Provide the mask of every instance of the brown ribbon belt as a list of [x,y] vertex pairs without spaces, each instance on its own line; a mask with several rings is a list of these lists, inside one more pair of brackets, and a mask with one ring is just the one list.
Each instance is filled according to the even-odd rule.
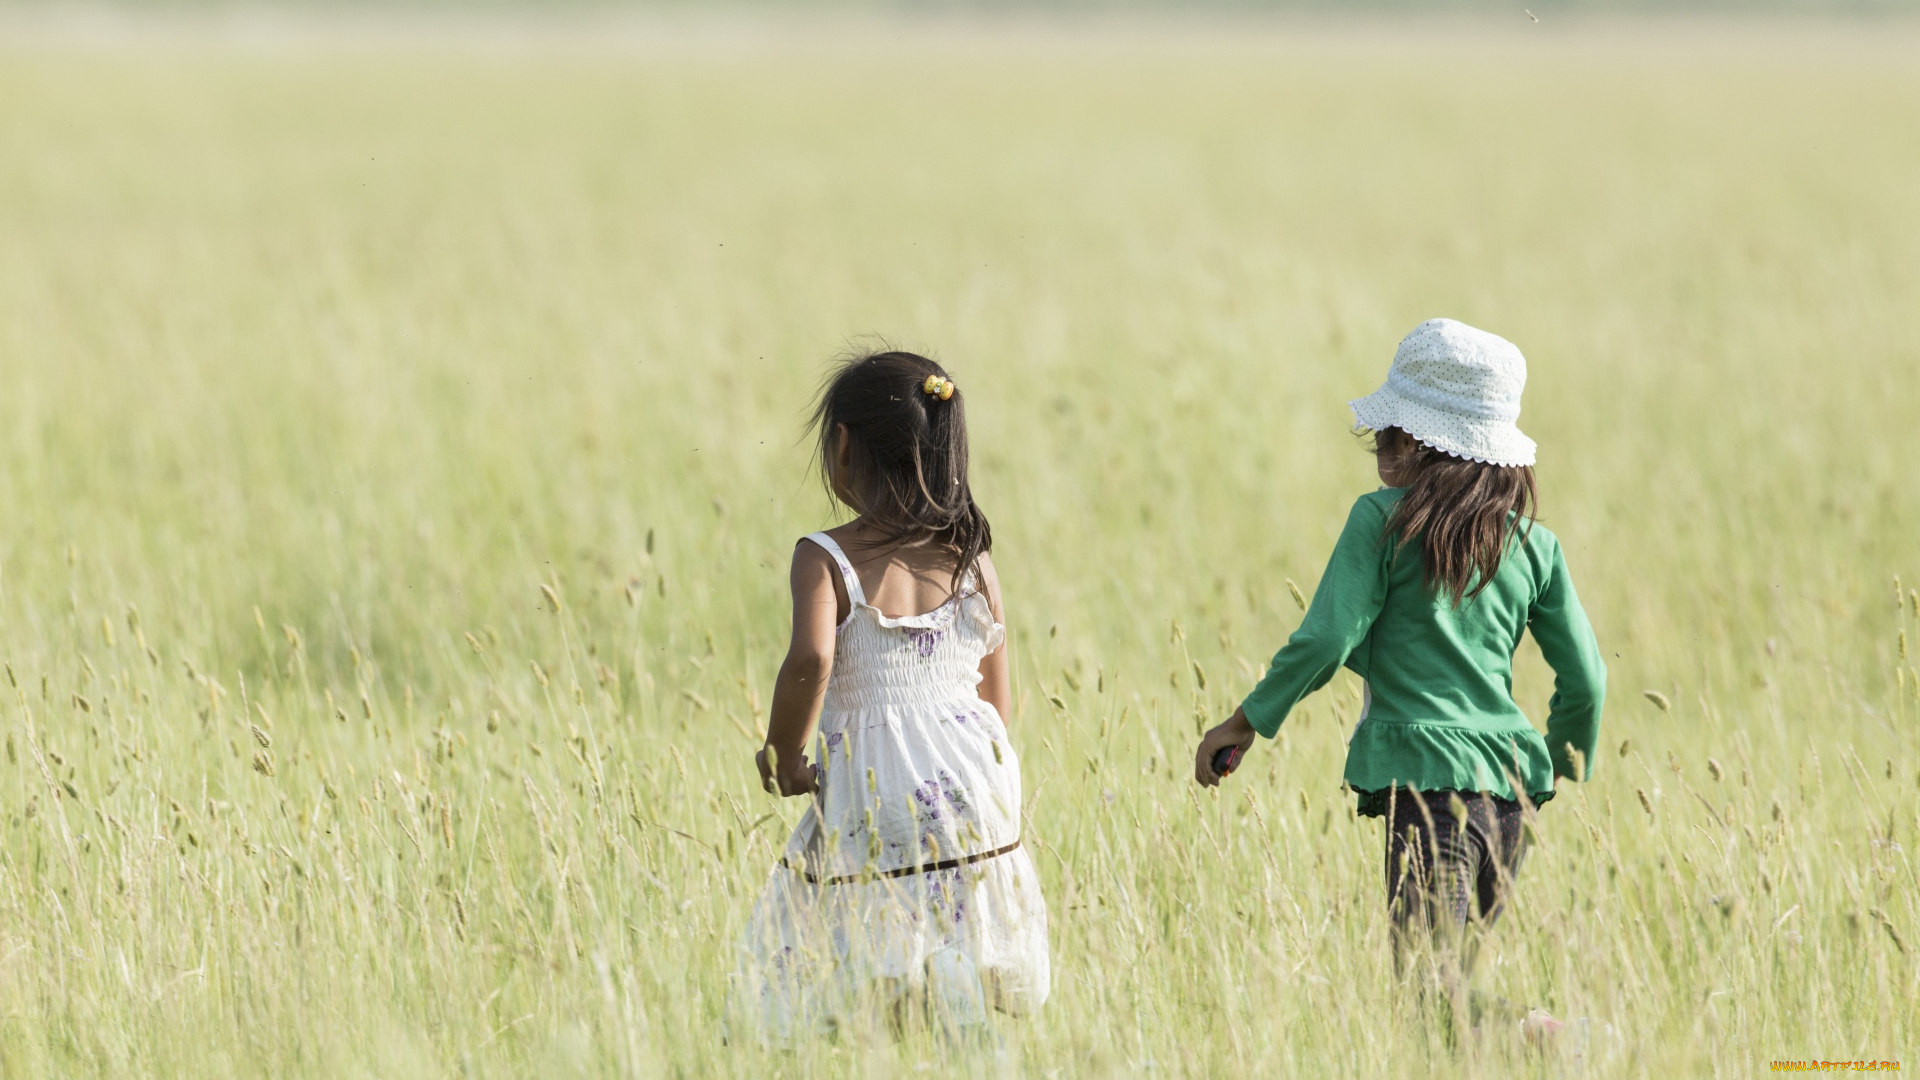
[[797,875],[810,884],[819,885],[835,885],[896,878],[951,869],[1007,854],[1020,847],[1020,841],[1016,840],[1009,844],[996,850],[930,864],[921,864],[897,868],[891,871],[853,874],[822,879],[803,869],[793,866],[783,855],[779,864]]

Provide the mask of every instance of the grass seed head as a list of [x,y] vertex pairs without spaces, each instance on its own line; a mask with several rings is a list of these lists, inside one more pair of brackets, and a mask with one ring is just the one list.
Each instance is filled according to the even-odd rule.
[[1870,909],[1870,913],[1883,929],[1902,956],[1906,954],[1907,948],[1902,937],[1886,912],[1878,908]]
[[271,753],[262,748],[253,755],[252,766],[255,771],[266,777],[271,778],[276,775],[275,765]]
[[1291,597],[1300,611],[1305,612],[1308,607],[1307,601],[1299,586],[1291,579],[1285,579],[1285,584]]
[[1654,690],[1645,690],[1642,695],[1663,712],[1669,712],[1671,708],[1671,701],[1665,694]]

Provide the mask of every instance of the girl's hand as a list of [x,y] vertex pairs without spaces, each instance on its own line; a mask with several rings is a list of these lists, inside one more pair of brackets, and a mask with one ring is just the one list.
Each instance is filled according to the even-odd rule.
[[1196,783],[1208,787],[1216,786],[1222,778],[1213,771],[1212,760],[1220,750],[1230,747],[1250,748],[1257,735],[1241,709],[1236,709],[1235,713],[1225,721],[1205,733],[1196,752],[1195,777]]
[[804,753],[780,754],[770,745],[766,745],[757,753],[755,759],[765,791],[787,797],[811,794],[818,790],[818,769],[809,763]]

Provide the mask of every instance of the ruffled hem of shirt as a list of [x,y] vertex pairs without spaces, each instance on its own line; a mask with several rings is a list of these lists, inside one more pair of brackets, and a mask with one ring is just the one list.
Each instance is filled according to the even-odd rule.
[[1488,793],[1497,798],[1517,800],[1515,774],[1526,797],[1537,805],[1554,797],[1553,766],[1544,740],[1535,729],[1501,732],[1480,731],[1449,724],[1368,721],[1359,726],[1350,745],[1345,772],[1345,784],[1360,796],[1359,814],[1379,817],[1385,810],[1387,793],[1396,787]]
[[[1357,796],[1357,814],[1362,817],[1388,817],[1392,805],[1394,788],[1366,791],[1356,789],[1352,792]],[[1551,800],[1555,794],[1552,790],[1547,792],[1530,794],[1528,798],[1536,806]],[[1514,802],[1497,795],[1492,795],[1497,801]],[[1442,791],[1460,789],[1432,789]],[[1410,790],[1402,787],[1397,790]]]

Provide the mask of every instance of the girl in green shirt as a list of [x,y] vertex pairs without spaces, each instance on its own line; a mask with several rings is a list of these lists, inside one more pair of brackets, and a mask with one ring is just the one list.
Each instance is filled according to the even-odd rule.
[[[1350,741],[1344,781],[1358,796],[1360,814],[1387,818],[1386,880],[1397,943],[1413,923],[1438,931],[1492,922],[1500,913],[1522,854],[1523,814],[1553,796],[1556,778],[1585,779],[1591,771],[1604,693],[1605,668],[1555,535],[1535,521],[1534,443],[1516,428],[1526,364],[1518,349],[1502,338],[1443,318],[1423,323],[1402,341],[1383,388],[1351,404],[1360,427],[1372,433],[1383,488],[1356,501],[1303,622],[1232,717],[1204,735],[1195,758],[1196,781],[1208,787],[1220,782],[1213,762],[1225,750],[1235,762],[1258,734],[1271,738],[1295,705],[1345,666],[1365,680],[1363,715]],[[1512,699],[1512,656],[1529,629],[1556,675],[1544,738]]]

